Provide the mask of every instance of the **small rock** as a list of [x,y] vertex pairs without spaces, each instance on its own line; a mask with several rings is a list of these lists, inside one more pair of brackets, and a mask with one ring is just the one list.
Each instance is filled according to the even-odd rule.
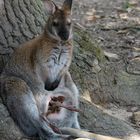
[[136,112],[134,112],[131,119],[132,119],[133,122],[139,127],[140,127],[140,111]]

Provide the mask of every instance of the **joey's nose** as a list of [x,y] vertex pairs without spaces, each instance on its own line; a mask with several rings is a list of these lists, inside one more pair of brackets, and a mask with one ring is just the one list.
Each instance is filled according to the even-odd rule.
[[58,34],[62,41],[63,40],[65,41],[68,40],[69,36],[69,33],[67,32],[59,32]]

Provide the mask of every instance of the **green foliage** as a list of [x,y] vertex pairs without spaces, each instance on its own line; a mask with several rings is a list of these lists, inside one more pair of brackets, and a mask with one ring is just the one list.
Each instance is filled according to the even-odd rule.
[[133,6],[129,3],[129,0],[125,0],[125,3],[123,5],[123,9],[125,9],[125,10]]
[[82,49],[82,51],[90,52],[94,54],[97,58],[99,61],[103,61],[105,57],[104,56],[103,50],[99,47],[99,45],[96,40],[93,40],[93,39],[89,33],[85,31],[78,28],[75,28],[75,39],[74,39],[79,45]]

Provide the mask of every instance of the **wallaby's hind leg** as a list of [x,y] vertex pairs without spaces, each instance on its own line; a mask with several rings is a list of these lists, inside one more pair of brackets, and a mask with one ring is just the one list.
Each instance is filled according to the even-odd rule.
[[9,77],[11,78],[1,79],[3,80],[3,84],[1,85],[2,91],[2,96],[4,100],[5,98],[4,102],[8,109],[11,115],[15,122],[19,125],[21,129],[25,134],[29,136],[33,136],[33,135],[37,134],[37,130],[35,126],[32,122],[31,120],[33,117],[34,115],[34,118],[37,118],[39,114],[38,115],[38,110],[32,93],[29,88],[24,81],[14,77]]
[[60,139],[63,138],[52,131],[52,130],[40,116],[39,113],[34,97],[30,89],[26,83],[22,80],[18,78],[12,77],[6,79],[4,78],[2,82],[1,89],[2,87],[2,97],[12,117],[19,126],[24,133],[29,136],[33,136],[37,134],[41,137],[42,140],[51,140],[56,139],[56,140],[60,138]]

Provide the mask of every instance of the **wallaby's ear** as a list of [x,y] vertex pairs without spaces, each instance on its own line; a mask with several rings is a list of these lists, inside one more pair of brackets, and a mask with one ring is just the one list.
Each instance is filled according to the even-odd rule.
[[44,5],[45,9],[48,14],[52,14],[57,10],[57,6],[55,4],[52,0],[43,0]]
[[66,12],[71,13],[72,3],[73,0],[65,0],[63,4],[62,9]]

